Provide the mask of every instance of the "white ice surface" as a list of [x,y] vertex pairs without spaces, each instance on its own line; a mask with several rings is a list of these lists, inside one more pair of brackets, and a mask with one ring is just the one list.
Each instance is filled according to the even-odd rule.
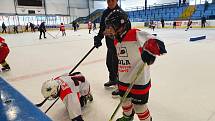
[[[159,29],[154,31],[154,32],[149,29],[144,30],[151,33],[155,33],[165,42],[168,53],[164,56],[158,57],[155,63],[151,68],[152,83],[152,87],[150,91],[150,96],[148,105],[153,117],[153,121],[215,121],[215,68],[215,29],[192,29],[186,32],[182,29],[173,30],[171,29]],[[4,35],[0,35],[4,37],[9,46],[11,51],[7,59],[7,60],[10,65],[12,70],[0,75],[5,79],[31,101],[34,103],[42,102],[43,98],[40,92],[42,83],[46,80],[58,76],[71,70],[93,46],[93,37],[97,33],[88,34],[88,30],[80,30],[76,32],[67,31],[67,36],[65,37],[58,36],[58,40],[53,38],[47,34],[47,39],[38,40],[39,33],[28,33]],[[103,46],[98,49],[93,50],[92,52],[76,70],[82,72],[90,82],[94,101],[86,106],[83,111],[85,121],[108,121],[119,102],[119,99],[113,99],[111,95],[112,89],[105,89],[103,85],[108,79],[108,72],[105,64],[106,52],[105,42],[103,40]],[[66,110],[62,102],[59,100],[50,110],[47,114],[49,117],[55,121],[70,121]],[[208,37],[204,40],[193,42],[189,42],[189,37],[198,36],[200,35],[205,35]],[[45,103],[41,110],[44,111],[49,107],[52,102]],[[49,33],[55,36],[59,31],[49,31]],[[117,117],[121,117],[121,108],[116,116]],[[137,116],[134,121],[138,121]]]

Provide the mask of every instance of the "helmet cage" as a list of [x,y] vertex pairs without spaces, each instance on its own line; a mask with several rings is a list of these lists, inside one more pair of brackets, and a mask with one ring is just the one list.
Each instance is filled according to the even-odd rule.
[[52,100],[56,98],[57,98],[60,90],[60,86],[56,80],[52,79],[51,80],[47,80],[47,81],[43,83],[42,87],[41,92],[44,97],[45,98],[49,98],[47,99]]
[[110,27],[109,26],[113,27],[113,28],[116,32],[119,28],[120,30],[120,27],[125,26],[125,25],[128,21],[127,15],[123,12],[125,11],[118,10],[118,9],[113,11],[106,17],[105,22],[106,27]]

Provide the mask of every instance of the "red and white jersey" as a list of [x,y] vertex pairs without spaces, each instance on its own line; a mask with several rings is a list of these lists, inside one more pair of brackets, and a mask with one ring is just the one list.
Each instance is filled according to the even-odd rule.
[[0,62],[1,64],[4,60],[5,62],[5,60],[8,55],[10,51],[6,43],[5,44],[5,39],[1,37],[0,38]]
[[86,78],[81,74],[74,75],[64,74],[54,79],[61,85],[60,96],[61,99],[65,105],[67,110],[68,110],[69,115],[70,119],[74,119],[76,117],[80,115],[82,115],[81,110],[80,102],[79,100],[81,96],[85,96],[85,95],[89,94],[90,90],[90,85],[88,81],[84,79]]
[[0,43],[5,42],[5,39],[1,37],[0,38]]
[[[116,40],[114,40],[117,51],[118,58],[119,62],[118,66],[119,78],[119,83],[118,87],[120,91],[126,91],[129,85],[137,75],[137,73],[141,65],[144,64],[142,60],[141,55],[143,48],[144,43],[148,40],[150,39],[154,39],[156,37],[152,35],[143,31],[141,31],[137,29],[132,29],[130,30],[129,30],[123,39],[121,43]],[[130,90],[131,95],[142,95],[146,94],[149,90],[151,86],[150,81],[150,68],[146,63],[144,67],[144,68],[140,74],[139,74],[131,91]]]
[[89,21],[88,24],[88,29],[92,29],[92,22]]
[[65,26],[64,25],[60,25],[60,31],[65,31]]

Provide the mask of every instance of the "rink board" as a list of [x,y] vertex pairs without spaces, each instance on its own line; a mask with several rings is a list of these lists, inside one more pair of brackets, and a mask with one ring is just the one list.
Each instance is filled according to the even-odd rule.
[[1,116],[0,120],[3,121],[51,121],[51,119],[42,112],[36,107],[27,99],[20,93],[9,84],[2,78],[0,76],[0,118]]

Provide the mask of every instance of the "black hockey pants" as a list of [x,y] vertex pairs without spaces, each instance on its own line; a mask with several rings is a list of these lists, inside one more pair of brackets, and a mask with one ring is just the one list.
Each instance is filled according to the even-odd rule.
[[44,36],[44,38],[46,38],[45,33],[46,32],[42,30],[41,29],[39,38],[41,39],[42,33]]

